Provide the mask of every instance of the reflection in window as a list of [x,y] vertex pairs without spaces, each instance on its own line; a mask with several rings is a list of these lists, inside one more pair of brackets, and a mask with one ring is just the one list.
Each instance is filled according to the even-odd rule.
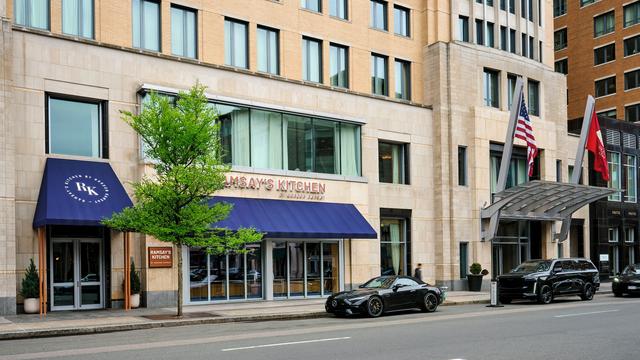
[[380,238],[380,253],[381,275],[407,275],[406,256],[406,237],[405,220],[401,219],[385,219],[381,219]]
[[48,153],[55,154],[72,155],[92,157],[101,157],[101,142],[102,130],[101,111],[99,103],[84,102],[53,98],[49,98],[49,119],[48,124],[49,140]]
[[379,142],[379,181],[384,183],[405,184],[409,184],[406,168],[407,161],[406,158],[406,144]]
[[63,33],[93,39],[93,0],[62,0],[62,29]]
[[246,166],[250,166],[250,154],[249,149],[250,145],[249,128],[249,109],[226,105],[215,105],[218,115],[218,119],[221,123],[221,141],[224,152],[223,158],[225,162],[233,165]]
[[614,10],[610,12],[594,17],[594,37],[598,37],[603,35],[614,31],[615,27],[615,17]]
[[16,24],[34,28],[49,30],[49,0],[14,0],[14,15]]

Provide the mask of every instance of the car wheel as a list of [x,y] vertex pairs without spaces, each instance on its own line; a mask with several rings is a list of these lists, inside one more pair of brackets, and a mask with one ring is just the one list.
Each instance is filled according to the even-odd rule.
[[594,295],[593,290],[593,288],[591,284],[585,284],[583,290],[582,294],[580,296],[582,300],[592,300]]
[[545,285],[541,287],[538,297],[538,303],[543,304],[548,304],[552,302],[553,300],[553,292],[550,286],[546,285]]
[[613,292],[614,297],[622,297],[623,295],[623,293],[621,292],[619,292],[615,291],[617,292]]
[[500,303],[505,304],[509,304],[513,301],[512,300],[511,298],[501,297],[499,299]]
[[422,303],[421,307],[424,312],[435,312],[438,306],[438,299],[436,295],[433,293],[429,292],[424,296],[423,301],[423,305]]
[[367,305],[367,313],[369,317],[377,317],[381,315],[382,315],[384,308],[382,300],[378,297],[377,296],[373,296],[368,300]]

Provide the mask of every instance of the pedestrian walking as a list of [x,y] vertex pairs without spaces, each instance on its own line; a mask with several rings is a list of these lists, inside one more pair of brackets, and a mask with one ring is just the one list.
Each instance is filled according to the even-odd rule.
[[414,271],[414,275],[413,276],[418,279],[422,281],[422,264],[420,263],[418,263],[417,266]]

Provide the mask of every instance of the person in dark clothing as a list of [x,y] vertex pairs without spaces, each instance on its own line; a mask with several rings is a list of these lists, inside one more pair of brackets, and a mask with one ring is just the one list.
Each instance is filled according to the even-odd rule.
[[418,263],[417,266],[414,271],[414,277],[420,280],[422,280],[422,264],[420,263]]

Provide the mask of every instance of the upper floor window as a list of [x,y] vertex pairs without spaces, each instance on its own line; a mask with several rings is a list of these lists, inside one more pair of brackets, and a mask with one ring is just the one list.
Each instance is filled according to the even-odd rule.
[[395,96],[397,99],[410,100],[411,98],[411,66],[410,62],[395,59]]
[[377,95],[381,95],[388,96],[388,57],[376,54],[372,54],[371,59],[371,71],[372,93]]
[[594,17],[594,37],[598,37],[612,32],[615,30],[615,15],[614,11],[610,11],[610,12]]
[[614,94],[616,93],[616,76],[611,77],[595,81],[595,97],[599,97]]
[[509,4],[509,11],[511,14],[515,14],[516,11],[515,0],[508,0]]
[[508,51],[508,32],[506,27],[504,26],[500,26],[500,49],[504,51]]
[[197,58],[197,12],[194,10],[173,5],[171,7],[171,39],[172,53],[175,55],[193,58]]
[[319,40],[307,37],[303,37],[302,42],[302,47],[303,55],[302,53],[303,67],[303,80],[319,83],[322,83],[322,42]]
[[540,83],[534,80],[528,79],[527,83],[528,83],[528,97],[529,115],[540,116]]
[[94,29],[93,22],[93,0],[62,0],[62,29],[63,33],[92,39],[94,37],[93,33]]
[[385,142],[379,141],[379,182],[385,183],[402,184],[409,184],[408,167],[407,144]]
[[499,5],[500,10],[505,10],[505,11],[507,10],[506,5],[506,0],[500,0]]
[[53,96],[48,96],[47,133],[47,153],[54,154],[82,156],[98,158],[102,157],[106,158],[106,132],[104,132],[103,107],[102,102],[93,100],[82,101]]
[[640,120],[640,104],[633,104],[635,105],[630,105],[625,107],[625,120],[629,122],[639,122]]
[[640,35],[636,35],[636,36],[630,38],[624,39],[624,57],[636,54],[640,52]]
[[623,165],[625,174],[623,186],[624,192],[624,201],[634,203],[637,201],[637,177],[636,156],[625,154],[623,154]]
[[469,42],[469,18],[465,16],[460,15],[458,20],[459,36],[459,40],[466,42]]
[[483,83],[483,93],[484,105],[492,107],[499,108],[499,72],[497,71],[485,68],[484,70]]
[[322,0],[301,0],[301,6],[302,8],[316,12],[322,12]]
[[580,0],[580,5],[581,7],[595,2],[597,0]]
[[[607,157],[609,170],[610,174],[610,178],[608,182],[608,187],[617,190],[621,190],[621,170],[620,163],[621,165],[620,153],[616,152],[607,151]],[[616,192],[608,196],[608,201],[621,201],[621,192]]]
[[509,32],[510,37],[509,38],[509,51],[514,54],[516,54],[517,49],[516,48],[516,32],[514,29],[510,29]]
[[563,28],[554,32],[554,50],[558,51],[567,47],[567,28]]
[[476,30],[476,44],[480,45],[484,45],[484,22],[481,20],[477,19],[475,20]]
[[486,22],[486,40],[485,45],[489,47],[493,47],[495,46],[494,35],[494,23],[490,22]]
[[555,71],[564,74],[568,74],[568,60],[566,57],[565,59],[559,60],[555,62]]
[[567,10],[567,0],[554,0],[553,3],[553,11],[554,17],[557,17],[566,14]]
[[624,6],[624,28],[640,23],[640,1]]
[[14,15],[16,24],[28,27],[37,28],[47,30],[49,29],[49,0],[14,0]]
[[517,80],[517,75],[508,73],[510,74],[507,74],[507,90],[508,104],[508,108],[511,108],[512,104],[515,87]]
[[468,185],[467,172],[467,146],[458,146],[458,185],[463,186]]
[[258,67],[258,71],[278,75],[279,73],[279,31],[277,30],[261,26],[257,26],[257,47]]
[[371,19],[370,26],[373,28],[388,31],[387,1],[377,0],[370,0],[370,15]]
[[[528,176],[528,171],[526,149],[526,147],[514,146],[510,164],[509,165],[508,174],[505,186],[506,189],[525,183],[530,180],[540,179],[540,162],[541,156],[537,156],[534,160],[533,169],[533,173],[531,177]],[[503,150],[503,146],[501,145],[491,143],[490,148],[490,190],[492,194],[495,194],[497,189],[497,185]]]
[[225,19],[225,64],[241,68],[248,68],[248,38],[247,23],[230,19]]
[[607,110],[600,112],[597,113],[598,116],[600,116],[612,118],[616,118],[617,113],[615,109],[610,109],[612,110]]
[[410,35],[410,10],[406,8],[396,5],[394,5],[394,30],[395,34],[407,37],[411,36]]
[[349,75],[348,66],[349,62],[348,53],[348,49],[347,47],[335,44],[330,44],[330,82],[331,86],[346,88],[350,87],[349,86]]
[[345,20],[349,19],[348,18],[348,0],[330,0],[329,6],[329,10],[330,16],[336,17]]
[[521,55],[525,57],[529,56],[528,55],[528,46],[527,35],[523,33],[522,35],[521,33]]
[[624,76],[625,86],[625,90],[629,90],[634,89],[640,87],[640,70],[636,70],[625,73]]
[[156,51],[160,51],[160,5],[159,1],[151,0],[133,0],[132,18],[133,22],[133,47]]
[[594,49],[594,65],[598,65],[615,60],[615,43],[610,43],[612,44],[607,45]]

